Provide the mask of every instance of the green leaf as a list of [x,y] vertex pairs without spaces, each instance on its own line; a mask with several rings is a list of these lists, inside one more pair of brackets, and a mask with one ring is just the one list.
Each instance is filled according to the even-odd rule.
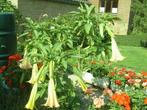
[[101,37],[104,38],[104,24],[102,23],[100,24],[99,25],[99,29]]
[[86,23],[84,26],[84,28],[86,32],[86,34],[89,34],[91,29],[92,25],[91,23]]

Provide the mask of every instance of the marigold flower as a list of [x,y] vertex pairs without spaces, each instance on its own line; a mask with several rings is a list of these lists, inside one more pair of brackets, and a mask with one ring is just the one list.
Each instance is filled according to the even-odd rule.
[[133,79],[129,79],[127,82],[130,84],[134,84],[135,82],[135,80]]
[[141,72],[141,74],[145,77],[147,77],[147,72]]
[[131,110],[130,107],[130,97],[125,93],[116,93],[112,95],[111,99],[113,100],[120,105],[125,107],[125,110]]
[[115,84],[117,85],[121,85],[122,84],[121,80],[115,80]]
[[114,76],[115,74],[115,72],[111,72],[111,76]]
[[144,104],[146,104],[147,106],[147,98],[144,99]]

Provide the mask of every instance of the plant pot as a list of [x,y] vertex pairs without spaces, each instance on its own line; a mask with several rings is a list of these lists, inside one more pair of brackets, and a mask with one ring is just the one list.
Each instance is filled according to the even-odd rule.
[[6,13],[0,13],[0,66],[6,65],[8,61],[8,56],[16,53],[17,46],[17,42],[15,28],[15,19],[14,14],[9,12],[4,12]]
[[13,13],[11,12],[2,12],[4,13],[0,13],[0,31],[15,31],[15,17]]

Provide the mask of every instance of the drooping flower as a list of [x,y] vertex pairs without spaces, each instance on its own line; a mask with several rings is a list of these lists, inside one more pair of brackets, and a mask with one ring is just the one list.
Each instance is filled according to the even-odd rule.
[[38,83],[36,82],[33,86],[29,99],[26,105],[25,106],[26,110],[27,109],[33,110],[33,109],[35,105],[36,97],[37,93]]
[[111,37],[111,44],[112,52],[112,56],[110,60],[110,61],[115,62],[124,60],[125,57],[121,55],[120,51],[119,50],[116,42],[114,38],[115,37]]
[[35,83],[37,79],[36,79],[38,71],[38,67],[37,64],[33,64],[32,73],[30,80],[28,81],[30,84],[34,84]]
[[56,93],[55,89],[54,80],[52,78],[49,80],[48,87],[48,97],[46,103],[45,102],[44,106],[47,106],[51,108],[55,108],[53,107],[58,108],[60,106],[58,102]]
[[30,62],[27,58],[24,58],[21,60],[20,61],[19,67],[22,69],[28,69],[32,68],[32,66]]

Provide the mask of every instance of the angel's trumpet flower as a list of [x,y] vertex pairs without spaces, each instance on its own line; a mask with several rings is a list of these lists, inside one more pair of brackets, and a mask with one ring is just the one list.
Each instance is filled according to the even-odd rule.
[[32,68],[32,66],[28,58],[26,57],[27,53],[27,49],[25,47],[24,56],[22,60],[20,60],[19,68],[20,67],[22,69],[28,69]]
[[33,86],[30,96],[30,97],[26,105],[25,106],[26,110],[27,109],[33,110],[35,104],[36,98],[37,93],[38,83],[35,83]]
[[20,60],[21,64],[20,62],[19,66],[22,70],[23,69],[28,69],[32,68],[32,66],[30,62],[27,58],[22,58],[24,59]]
[[37,79],[36,78],[38,72],[38,68],[37,64],[33,64],[32,73],[30,80],[28,81],[30,84],[34,84],[35,83]]
[[47,106],[51,108],[55,107],[56,108],[60,106],[58,102],[56,93],[55,88],[54,81],[52,77],[49,81],[48,88],[48,97],[46,103],[45,102],[44,106]]
[[114,38],[115,37],[111,37],[111,42],[112,52],[112,56],[110,60],[111,61],[113,62],[122,61],[125,57],[121,55],[120,51],[119,50],[116,42]]

